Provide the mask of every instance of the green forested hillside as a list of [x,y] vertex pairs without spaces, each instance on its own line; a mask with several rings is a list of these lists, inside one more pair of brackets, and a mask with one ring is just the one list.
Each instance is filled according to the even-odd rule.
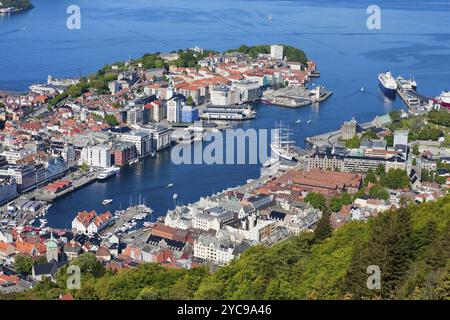
[[[257,55],[261,53],[266,54],[270,54],[270,45],[262,45],[248,46],[244,44],[239,47],[240,48],[228,50],[227,52],[235,51],[247,54],[254,59]],[[284,49],[284,55],[289,61],[300,62],[305,66],[308,60],[306,54],[300,49],[287,45],[283,45]]]
[[[78,299],[450,299],[450,195],[438,201],[386,213],[367,222],[352,222],[333,232],[331,236],[323,240],[314,234],[305,234],[291,238],[271,247],[255,246],[243,253],[239,259],[211,274],[202,268],[191,270],[168,270],[153,264],[142,265],[136,270],[125,270],[118,273],[105,272],[92,255],[85,254],[73,262],[79,264],[84,272],[81,290],[71,292]],[[9,298],[30,299],[53,299],[65,291],[65,277],[61,271],[57,284],[43,282],[31,291]],[[381,270],[381,290],[367,290],[367,265],[378,265]]]

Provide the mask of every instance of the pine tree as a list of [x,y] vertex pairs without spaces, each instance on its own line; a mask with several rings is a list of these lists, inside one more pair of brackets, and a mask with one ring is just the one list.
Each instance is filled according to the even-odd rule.
[[393,228],[394,223],[393,216],[385,214],[378,217],[373,223],[371,230],[371,237],[369,243],[367,265],[376,265],[380,268],[381,274],[381,290],[380,294],[384,297],[388,297],[392,289],[390,284],[392,276],[391,259],[390,260],[392,247],[395,235]]
[[350,295],[352,299],[361,299],[373,296],[372,292],[368,290],[367,285],[367,280],[368,276],[367,272],[368,262],[368,247],[364,244],[358,243],[352,255],[351,261],[348,269],[346,277],[343,282],[343,286],[341,290],[343,297]]
[[413,253],[413,245],[412,230],[410,212],[404,209],[401,209],[396,216],[393,229],[394,236],[388,259],[389,259],[389,265],[390,281],[386,284],[390,290],[395,290],[405,276],[410,264]]
[[330,214],[328,213],[323,213],[323,214],[322,218],[318,221],[317,226],[314,232],[314,238],[315,242],[320,242],[331,236],[332,232],[332,229],[330,221]]

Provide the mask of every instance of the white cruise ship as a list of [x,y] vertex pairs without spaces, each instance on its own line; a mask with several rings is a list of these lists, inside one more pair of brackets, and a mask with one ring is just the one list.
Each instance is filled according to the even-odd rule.
[[392,75],[391,72],[387,71],[389,72],[378,74],[379,86],[380,88],[386,96],[391,97],[395,97],[396,93],[397,86],[397,82],[396,81]]
[[115,176],[120,172],[120,168],[116,167],[109,167],[102,171],[97,178],[98,181],[103,181],[108,179],[111,177]]

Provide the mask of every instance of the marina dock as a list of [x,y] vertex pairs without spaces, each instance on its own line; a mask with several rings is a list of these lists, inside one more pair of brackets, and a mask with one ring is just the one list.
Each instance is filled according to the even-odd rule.
[[138,222],[144,219],[154,211],[150,208],[142,204],[140,205],[133,206],[123,210],[119,210],[115,212],[115,218],[113,223],[109,226],[101,231],[100,234],[103,235],[110,233],[130,233],[133,229],[137,230],[138,226]]

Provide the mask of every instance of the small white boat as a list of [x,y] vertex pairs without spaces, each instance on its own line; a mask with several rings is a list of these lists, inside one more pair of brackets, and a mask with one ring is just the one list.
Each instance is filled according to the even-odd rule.
[[309,125],[312,121],[313,120],[308,120],[307,122]]
[[113,199],[104,199],[102,202],[103,205],[107,205],[111,203],[112,201],[113,203]]
[[173,183],[169,183],[167,186],[167,188],[172,188],[173,187]]
[[41,224],[40,223],[40,228],[42,228],[46,226],[48,222],[47,221],[46,219],[39,219],[39,220]]
[[301,119],[299,119],[295,121],[297,122],[295,123],[300,124],[301,123]]

